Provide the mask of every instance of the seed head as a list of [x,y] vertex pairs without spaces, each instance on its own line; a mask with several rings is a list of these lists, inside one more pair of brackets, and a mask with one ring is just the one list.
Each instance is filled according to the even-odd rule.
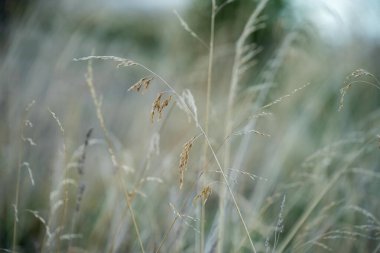
[[131,90],[138,92],[140,91],[142,87],[146,90],[149,88],[150,84],[153,79],[153,77],[145,77],[141,79],[136,83],[129,88],[128,91],[132,91]]
[[162,102],[163,93],[159,93],[155,100],[154,101],[152,105],[151,116],[151,120],[152,124],[154,121],[154,117],[157,112],[159,115],[159,121],[162,117],[162,113],[164,109],[168,106],[170,101],[171,101],[172,96],[170,96],[164,100]]
[[205,205],[208,199],[212,192],[212,190],[210,186],[207,186],[202,189],[201,193],[198,194],[194,199],[195,202],[197,199],[201,199],[202,200],[202,204]]
[[179,181],[180,185],[180,189],[182,189],[184,178],[184,173],[187,168],[189,158],[189,154],[194,140],[194,137],[184,144],[182,151],[180,155],[179,168],[180,177]]

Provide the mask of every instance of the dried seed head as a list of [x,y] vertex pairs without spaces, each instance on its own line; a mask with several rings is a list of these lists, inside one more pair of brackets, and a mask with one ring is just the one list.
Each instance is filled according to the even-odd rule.
[[180,189],[182,189],[184,178],[184,173],[187,168],[188,161],[189,159],[189,155],[193,142],[195,138],[193,138],[184,144],[182,151],[180,155],[179,167],[180,179],[179,178],[180,185]]
[[140,88],[141,89],[142,84],[139,80],[138,82],[131,86],[128,90],[129,91],[133,90],[137,92],[139,92]]
[[135,90],[133,91],[139,92],[143,86],[145,90],[149,88],[150,84],[153,79],[153,77],[145,77],[141,79],[136,83],[129,88],[128,91]]
[[156,112],[159,114],[159,121],[162,117],[162,113],[164,109],[168,106],[170,101],[171,101],[172,96],[170,96],[164,100],[162,101],[161,101],[163,94],[164,93],[159,93],[155,100],[154,101],[152,105],[151,116],[151,122],[153,123]]
[[170,101],[171,101],[172,96],[169,96],[168,98],[164,100],[161,104],[161,106],[159,110],[159,119],[163,118],[162,117],[162,113],[163,109],[167,107],[168,106]]
[[212,190],[210,186],[207,186],[202,189],[201,193],[199,193],[196,197],[195,195],[194,202],[197,200],[200,199],[202,200],[202,204],[205,205],[208,199],[212,192]]
[[159,93],[155,100],[153,101],[151,113],[151,121],[153,124],[155,112],[160,110],[161,99],[162,97],[162,93]]
[[153,77],[148,77],[150,78],[144,78],[143,77],[142,82],[144,86],[144,89],[148,89],[151,81],[153,80]]

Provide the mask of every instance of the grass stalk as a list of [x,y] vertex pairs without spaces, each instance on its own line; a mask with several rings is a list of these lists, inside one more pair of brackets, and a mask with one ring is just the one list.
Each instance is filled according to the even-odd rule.
[[205,226],[205,206],[202,199],[199,200],[201,207],[200,224],[200,251],[198,252],[203,253],[204,251],[204,244]]
[[96,110],[96,114],[101,128],[105,137],[105,140],[107,144],[108,150],[108,154],[109,152],[111,158],[112,164],[116,170],[116,174],[115,175],[117,179],[120,188],[123,193],[124,198],[130,213],[140,248],[142,253],[145,253],[139,229],[132,206],[131,200],[128,194],[127,188],[121,172],[120,165],[117,158],[107,129],[105,123],[103,115],[101,111],[101,104],[96,93],[95,86],[94,88],[93,80],[92,61],[89,61],[88,66],[88,72],[86,76],[86,80],[87,86],[89,90]]
[[[212,4],[211,17],[210,36],[209,47],[208,70],[207,79],[206,105],[205,120],[205,134],[208,135],[209,131],[209,124],[211,101],[212,80],[213,70],[214,47],[215,27],[215,21],[216,13],[217,9],[216,0],[211,0]],[[205,214],[205,207],[200,199],[200,231],[199,235],[200,247],[200,253],[203,253],[204,249],[204,238],[205,230],[204,232]],[[202,154],[203,158],[201,159],[202,165],[202,170],[206,171],[208,163],[207,162],[208,144],[205,140],[203,147],[203,152]],[[199,189],[202,186],[198,186]]]
[[[211,22],[210,32],[209,51],[208,67],[207,82],[206,103],[205,124],[205,133],[208,134],[209,130],[209,118],[211,103],[211,93],[212,85],[213,63],[214,48],[215,26],[215,20],[217,7],[216,4],[216,0],[212,0]],[[204,141],[203,154],[203,169],[205,170],[207,165],[206,160],[207,162],[207,150],[208,150],[206,141],[205,143]]]
[[[21,147],[19,154],[19,156],[17,164],[18,166],[17,171],[16,188],[16,192],[14,204],[14,218],[13,229],[12,248],[12,252],[16,252],[17,233],[18,213],[19,194],[20,190],[19,191],[20,186],[21,168],[21,158],[22,154]],[[22,146],[21,143],[20,146]]]
[[155,252],[155,253],[159,253],[163,245],[163,244],[166,240],[169,234],[177,220],[178,220],[179,216],[176,216],[172,222],[169,228],[166,232],[157,249]]
[[[68,211],[68,207],[69,197],[68,188],[69,186],[65,184],[63,187],[64,187],[63,192],[63,213],[61,217],[60,223],[60,227],[63,228],[66,221]],[[60,251],[60,240],[58,239],[57,249],[59,253]],[[64,181],[67,177],[67,169],[65,167],[64,177]],[[61,233],[62,229],[58,234],[58,238]],[[44,243],[43,248],[45,244],[46,243]]]
[[29,114],[30,108],[34,105],[35,101],[34,100],[25,108],[22,119],[19,129],[20,136],[19,143],[18,141],[19,146],[18,150],[19,150],[18,154],[17,167],[17,173],[16,184],[14,206],[14,219],[13,226],[12,247],[12,252],[17,252],[16,250],[18,226],[17,227],[18,219],[18,210],[20,195],[21,170],[22,166],[22,160],[24,147],[23,146],[24,138],[25,140],[24,134],[27,118]]
[[[233,126],[232,114],[238,87],[242,57],[244,57],[244,46],[249,35],[253,33],[255,29],[254,25],[259,15],[265,7],[268,0],[262,0],[255,9],[252,13],[245,25],[243,31],[238,40],[235,47],[235,53],[229,92],[227,106],[227,112],[225,122],[225,129],[224,134],[226,138],[231,135],[232,130]],[[218,235],[217,250],[218,253],[222,253],[223,249],[225,223],[226,193],[226,188],[223,184],[221,188],[221,193],[219,203]],[[231,143],[227,142],[224,149],[224,168],[226,169],[230,167]]]

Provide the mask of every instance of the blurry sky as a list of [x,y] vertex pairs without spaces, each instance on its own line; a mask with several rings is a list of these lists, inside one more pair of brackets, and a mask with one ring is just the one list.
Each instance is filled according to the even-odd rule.
[[[288,10],[297,22],[306,23],[312,23],[317,29],[320,36],[330,43],[338,45],[350,40],[352,36],[356,36],[371,40],[380,40],[380,0],[285,0],[289,7]],[[183,12],[187,5],[199,1],[212,1],[210,0],[106,0],[83,0],[79,1],[75,0],[65,0],[66,6],[78,6],[79,2],[81,6],[92,7],[91,9],[102,10],[106,9],[114,12],[123,13],[145,11],[165,11],[167,12],[177,8]],[[260,0],[235,0],[238,1],[254,1],[258,2]],[[278,0],[269,0],[273,2]]]
[[106,1],[100,1],[107,4],[112,7],[120,8],[139,8],[154,9],[161,8],[159,9],[175,8],[179,8],[184,6],[188,1],[186,0],[110,0]]
[[[310,22],[314,24],[320,34],[319,35],[329,43],[338,45],[351,40],[353,36],[357,36],[367,40],[380,40],[380,0],[307,0],[286,0],[299,22]],[[150,11],[180,9],[185,7],[191,0],[111,0],[105,1],[97,0],[99,4],[104,5],[117,11],[132,11],[143,10]],[[209,1],[207,0],[192,0],[194,1]],[[235,0],[238,1],[250,1],[248,0]]]
[[359,37],[363,39],[372,40],[376,40],[379,44],[380,36],[380,0],[316,0],[312,1],[298,0],[289,0],[292,9],[299,22],[311,21],[315,26],[322,37],[330,43],[335,44],[341,44],[351,40],[353,36]]
[[175,9],[180,9],[186,6],[189,1],[187,0],[106,0],[108,1],[100,0],[83,0],[79,1],[73,0],[65,0],[65,6],[67,7],[76,6],[80,3],[81,6],[86,8],[89,7],[94,7],[101,10],[107,9],[111,11],[118,12],[141,11],[141,10],[146,11],[163,11]]

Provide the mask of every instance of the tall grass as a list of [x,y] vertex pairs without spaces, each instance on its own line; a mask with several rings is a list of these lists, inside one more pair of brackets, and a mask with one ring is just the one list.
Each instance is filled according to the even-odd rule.
[[[140,54],[131,47],[124,40],[100,42],[99,36],[80,28],[76,30],[64,29],[68,22],[64,15],[54,19],[48,32],[38,22],[35,9],[26,22],[15,30],[8,50],[0,67],[2,82],[0,99],[8,104],[2,110],[6,127],[2,127],[1,136],[9,136],[9,141],[4,141],[0,163],[4,169],[0,173],[1,195],[0,250],[7,252],[211,252],[377,252],[380,246],[377,193],[380,176],[378,157],[379,136],[378,73],[373,72],[368,55],[353,50],[344,63],[315,36],[312,41],[304,42],[307,27],[298,27],[280,36],[276,50],[269,53],[260,42],[260,32],[266,27],[265,15],[269,10],[271,2],[266,0],[258,1],[252,9],[241,8],[242,18],[236,18],[234,25],[238,30],[232,44],[225,44],[229,26],[220,21],[225,10],[233,8],[237,1],[212,1],[207,10],[210,39],[206,41],[192,18],[183,18],[176,10],[175,15],[164,15],[168,22],[158,25],[183,36],[183,40],[161,38],[165,54]],[[18,53],[23,48],[28,28],[43,44],[27,68]],[[18,80],[14,87],[3,80]],[[187,50],[174,43],[182,41]],[[99,55],[91,55],[94,46]],[[26,105],[34,99],[33,108]],[[20,79],[10,74],[18,72]],[[21,121],[19,128],[11,127]],[[354,43],[344,50],[355,47]],[[102,18],[98,24],[105,25]]]

